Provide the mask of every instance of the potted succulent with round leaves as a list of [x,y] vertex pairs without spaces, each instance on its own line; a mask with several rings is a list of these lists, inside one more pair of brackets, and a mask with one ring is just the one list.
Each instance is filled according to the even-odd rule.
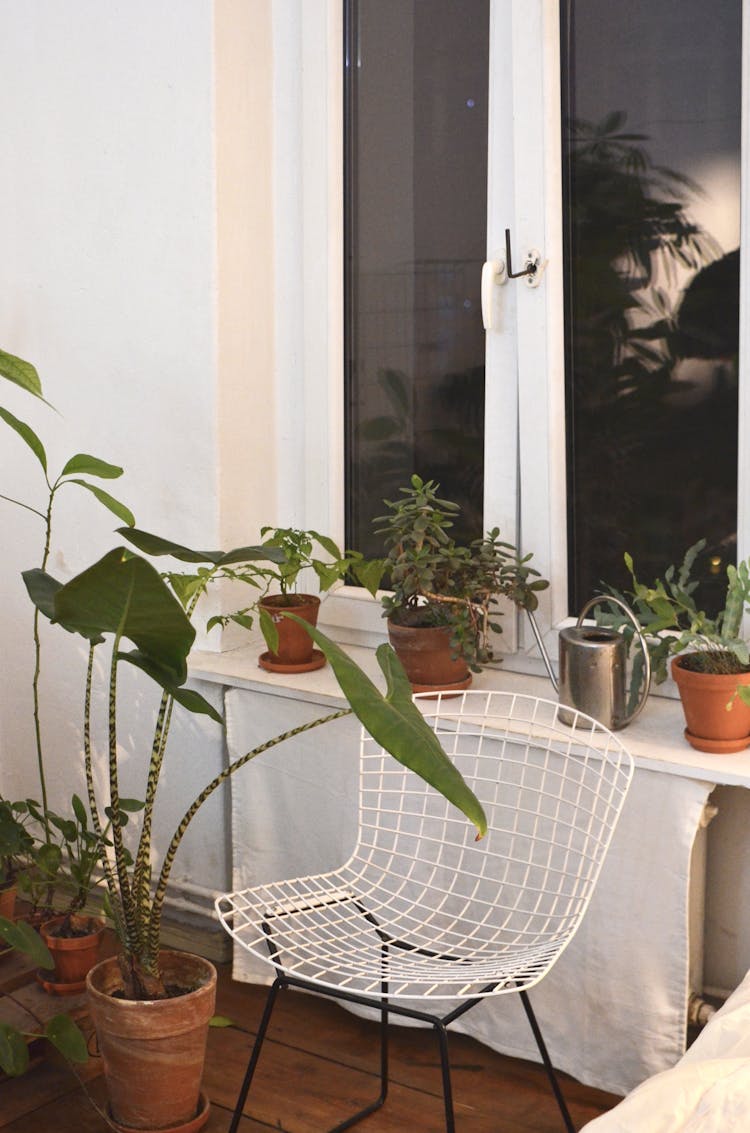
[[[669,566],[663,576],[649,585],[639,582],[631,556],[625,553],[625,563],[632,578],[632,591],[626,597],[643,628],[652,662],[652,671],[657,684],[667,679],[667,661],[679,692],[686,720],[685,737],[696,750],[716,753],[739,751],[750,745],[750,651],[742,633],[742,616],[750,610],[750,566],[747,560],[726,568],[727,583],[723,608],[713,617],[699,607],[699,582],[691,576],[696,559],[705,548],[705,540],[701,540],[687,550],[679,567]],[[616,611],[601,615],[606,624],[619,628],[620,614]],[[634,666],[633,683],[639,680],[639,668]],[[632,635],[632,627],[624,625],[623,634]]]
[[[260,534],[265,537],[263,546],[281,552],[279,563],[264,572],[269,584],[278,584],[278,593],[266,594],[258,601],[259,622],[269,648],[259,658],[260,667],[275,672],[296,672],[309,671],[322,667],[326,662],[325,654],[314,646],[313,640],[298,621],[282,616],[290,612],[311,625],[316,626],[320,602],[318,595],[296,592],[300,572],[311,568],[317,576],[320,591],[324,592],[350,574],[374,595],[378,579],[372,580],[372,568],[358,551],[341,551],[332,539],[315,531],[264,526]],[[320,550],[318,554],[314,554],[316,543]]]
[[[24,575],[29,594],[41,612],[67,630],[81,634],[90,643],[84,690],[83,756],[92,829],[104,842],[103,812],[112,814],[111,851],[103,859],[108,908],[119,942],[119,955],[98,965],[88,974],[87,987],[107,1079],[112,1118],[118,1127],[137,1129],[197,1129],[208,1118],[208,1101],[199,1093],[206,1033],[214,1002],[215,971],[208,961],[161,949],[161,920],[171,869],[185,831],[205,800],[242,767],[281,741],[353,711],[380,743],[454,802],[483,832],[487,825],[481,808],[412,701],[408,682],[390,648],[382,645],[377,655],[388,687],[385,696],[340,648],[311,626],[307,629],[330,663],[350,706],[277,736],[242,756],[216,776],[188,806],[160,862],[153,862],[152,822],[172,714],[175,707],[221,720],[213,707],[186,684],[188,654],[196,634],[190,618],[200,594],[220,568],[207,569],[191,586],[180,582],[180,598],[149,561],[121,546],[63,586],[38,569]],[[132,856],[127,856],[119,785],[121,759],[133,756],[118,735],[118,671],[123,664],[134,666],[160,689],[148,762],[144,799]],[[103,645],[107,655],[103,679],[106,690],[107,786],[103,800],[94,775],[94,686],[100,673],[93,660]],[[205,561],[208,555],[140,533],[134,539],[151,540],[158,553]],[[207,560],[216,564],[234,555],[215,552]],[[167,994],[167,985],[177,985],[185,994]]]
[[503,632],[496,606],[499,597],[509,598],[517,607],[532,611],[538,606],[537,594],[549,585],[529,563],[532,555],[520,556],[514,546],[500,540],[497,527],[467,545],[458,545],[449,533],[460,507],[451,501],[438,497],[439,485],[415,475],[396,501],[385,501],[389,513],[375,519],[376,533],[383,535],[388,554],[381,565],[388,574],[390,591],[382,598],[391,643],[401,659],[415,691],[462,689],[471,683],[471,674],[493,658],[490,633]]

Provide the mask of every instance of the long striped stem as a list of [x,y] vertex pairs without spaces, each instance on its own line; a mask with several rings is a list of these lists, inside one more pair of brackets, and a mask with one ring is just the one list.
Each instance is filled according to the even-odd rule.
[[241,756],[216,776],[203,790],[187,810],[175,832],[166,853],[153,898],[144,964],[150,970],[157,970],[162,909],[173,862],[183,837],[193,817],[211,794],[237,771],[253,759],[286,740],[334,720],[351,714],[352,710],[348,708],[339,710],[278,735]]
[[86,786],[92,825],[101,847],[101,861],[110,900],[111,911],[117,934],[120,939],[124,938],[123,912],[119,896],[119,891],[111,862],[106,852],[105,837],[98,809],[93,773],[91,733],[91,702],[93,682],[93,671],[96,646],[91,642],[89,649],[84,702],[84,730],[83,734]]
[[115,636],[112,650],[109,689],[108,733],[109,737],[109,773],[110,803],[112,819],[112,837],[119,890],[123,909],[125,933],[124,937],[125,945],[128,949],[137,949],[141,944],[137,912],[134,904],[128,875],[127,862],[119,815],[120,809],[116,707],[117,703],[117,670],[120,635],[119,630]]
[[145,796],[141,830],[133,875],[133,886],[138,907],[143,908],[148,905],[150,886],[150,873],[151,835],[154,805],[169,731],[174,700],[166,690],[162,696],[156,723]]

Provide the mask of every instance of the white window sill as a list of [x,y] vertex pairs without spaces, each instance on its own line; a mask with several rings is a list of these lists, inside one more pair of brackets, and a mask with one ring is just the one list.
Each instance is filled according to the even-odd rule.
[[[683,737],[684,723],[680,701],[652,695],[639,718],[619,733],[619,737],[635,758],[637,765],[647,769],[720,784],[750,787],[750,749],[732,755],[712,755],[695,751]],[[219,653],[196,651],[190,656],[190,677],[231,687],[334,706],[342,705],[344,698],[329,666],[313,672],[289,675],[266,672],[258,666],[258,657],[265,647],[260,635],[252,634],[243,647]],[[475,675],[472,687],[478,689],[496,689],[557,699],[548,678],[497,667]],[[379,687],[383,688],[383,680],[372,648],[347,644],[346,650]]]

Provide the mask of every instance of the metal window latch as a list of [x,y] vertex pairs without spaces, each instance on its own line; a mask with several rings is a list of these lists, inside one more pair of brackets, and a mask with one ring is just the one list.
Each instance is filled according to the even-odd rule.
[[543,260],[541,253],[536,249],[530,249],[525,253],[523,270],[516,272],[512,270],[510,230],[505,229],[506,263],[507,275],[508,279],[525,278],[526,285],[534,288],[538,286],[548,262]]

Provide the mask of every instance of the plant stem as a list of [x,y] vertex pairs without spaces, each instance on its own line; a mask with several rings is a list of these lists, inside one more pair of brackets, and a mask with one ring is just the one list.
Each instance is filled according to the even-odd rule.
[[157,970],[162,910],[169,877],[174,859],[183,837],[194,815],[210,795],[234,773],[254,758],[286,740],[339,718],[352,714],[352,708],[338,710],[276,736],[241,756],[216,776],[204,789],[187,810],[175,832],[166,853],[152,902],[148,934],[144,961],[151,970]]

